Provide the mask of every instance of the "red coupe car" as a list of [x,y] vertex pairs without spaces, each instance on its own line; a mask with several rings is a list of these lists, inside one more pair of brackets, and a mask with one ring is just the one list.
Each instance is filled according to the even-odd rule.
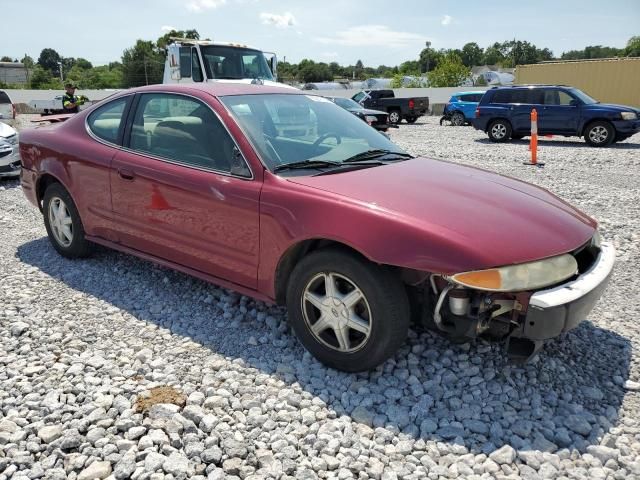
[[348,372],[371,369],[392,355],[404,341],[412,320],[456,338],[482,337],[507,341],[510,354],[528,359],[545,341],[574,327],[586,317],[602,293],[613,267],[615,252],[610,244],[601,242],[595,221],[544,189],[483,170],[438,160],[413,157],[356,117],[326,99],[295,90],[257,85],[153,85],[121,92],[61,123],[23,131],[20,138],[23,192],[41,210],[52,246],[63,256],[74,258],[88,255],[94,242],[147,259],[265,301],[287,305],[291,326],[304,346],[323,363]]

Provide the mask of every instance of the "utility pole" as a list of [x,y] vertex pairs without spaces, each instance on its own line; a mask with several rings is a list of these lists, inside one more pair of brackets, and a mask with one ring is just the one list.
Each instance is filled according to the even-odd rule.
[[148,85],[148,78],[147,71],[146,56],[143,60],[145,76],[145,84]]
[[430,41],[426,41],[426,44],[425,42],[427,52],[426,53],[426,73],[430,72],[429,71],[429,49],[431,45],[431,43]]
[[58,61],[60,77],[61,82],[64,83],[63,76],[63,69],[62,62]]

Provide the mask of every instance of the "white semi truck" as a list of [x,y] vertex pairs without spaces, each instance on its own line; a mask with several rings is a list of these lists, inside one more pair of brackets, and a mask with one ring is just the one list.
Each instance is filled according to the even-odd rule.
[[167,57],[164,70],[163,83],[225,82],[234,83],[255,83],[268,85],[289,86],[277,82],[277,56],[273,53],[265,52],[242,44],[178,38],[172,38],[173,43],[169,44],[167,48]]

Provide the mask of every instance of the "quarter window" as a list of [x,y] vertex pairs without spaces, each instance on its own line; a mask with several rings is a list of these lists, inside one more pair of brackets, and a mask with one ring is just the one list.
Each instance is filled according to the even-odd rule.
[[[136,109],[131,134],[130,149],[150,154],[189,166],[237,174],[243,176],[251,176],[234,142],[218,118],[208,106],[193,98],[170,94],[143,94]],[[242,165],[236,165],[240,161]]]
[[98,108],[89,115],[87,122],[92,133],[104,140],[111,143],[118,143],[119,136],[126,104],[129,97],[122,97],[106,104]]
[[575,99],[565,92],[558,90],[546,90],[544,94],[544,101],[545,105],[565,105],[563,106],[571,105],[571,102]]

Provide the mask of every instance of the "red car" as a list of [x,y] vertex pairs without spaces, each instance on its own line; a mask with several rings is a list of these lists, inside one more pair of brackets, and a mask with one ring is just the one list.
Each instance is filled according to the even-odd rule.
[[508,352],[526,359],[536,352],[545,339],[555,337],[582,322],[602,293],[613,267],[615,252],[611,244],[601,242],[595,221],[542,188],[486,171],[439,160],[412,157],[361,120],[326,99],[295,90],[257,85],[155,85],[121,92],[61,123],[24,131],[20,138],[23,192],[41,210],[52,246],[64,257],[85,257],[94,242],[147,259],[265,301],[287,305],[291,326],[304,346],[323,363],[348,372],[371,369],[392,355],[405,340],[411,320],[458,338],[482,337],[508,341]]

